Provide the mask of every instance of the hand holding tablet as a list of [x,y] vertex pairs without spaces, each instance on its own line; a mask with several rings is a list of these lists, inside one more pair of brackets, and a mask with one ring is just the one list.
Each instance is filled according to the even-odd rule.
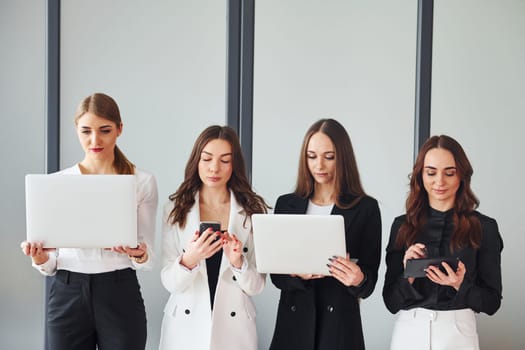
[[435,258],[430,258],[408,259],[406,262],[406,267],[404,273],[404,278],[414,277],[412,278],[426,277],[426,269],[431,265],[439,267],[442,272],[446,273],[442,263],[443,262],[447,263],[455,272],[457,269],[459,260],[457,258],[449,257],[437,257]]

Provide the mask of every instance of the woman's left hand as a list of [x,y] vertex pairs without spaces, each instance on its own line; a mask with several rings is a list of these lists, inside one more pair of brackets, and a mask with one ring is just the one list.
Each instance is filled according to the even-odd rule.
[[242,267],[243,262],[242,249],[242,242],[237,238],[235,234],[230,234],[229,232],[225,232],[222,236],[223,245],[223,249],[225,254],[229,260],[231,265],[238,269]]
[[330,259],[330,264],[328,264],[329,270],[332,276],[338,280],[347,287],[352,286],[356,286],[360,285],[363,281],[365,277],[359,266],[351,260],[349,255],[347,252],[346,258],[340,257],[334,257]]
[[441,263],[444,268],[446,272],[441,271],[439,267],[431,265],[426,270],[426,275],[429,279],[435,283],[442,285],[451,286],[457,291],[460,287],[463,281],[466,272],[466,268],[464,264],[459,260],[457,270],[455,271],[445,262]]
[[138,246],[134,248],[132,248],[128,246],[116,246],[111,249],[113,251],[119,253],[128,255],[129,258],[134,260],[139,263],[143,263],[147,261],[148,257],[147,252],[147,247],[146,243],[142,242],[140,242]]

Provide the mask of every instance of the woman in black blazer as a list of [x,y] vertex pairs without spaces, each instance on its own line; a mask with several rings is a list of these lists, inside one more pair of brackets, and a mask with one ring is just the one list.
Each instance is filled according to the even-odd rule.
[[360,314],[359,299],[368,297],[373,291],[376,283],[381,251],[381,223],[379,207],[376,200],[366,195],[362,187],[350,138],[342,125],[333,119],[322,119],[312,125],[305,135],[302,147],[296,188],[294,193],[284,195],[278,198],[275,208],[275,214],[322,214],[343,215],[345,224],[347,257],[335,257],[326,262],[330,267],[331,276],[309,275],[271,275],[272,282],[281,292],[275,329],[270,350],[290,349],[313,350],[365,349]]
[[[454,139],[446,135],[430,137],[421,147],[410,177],[410,190],[406,202],[406,214],[398,217],[393,222],[386,252],[387,267],[383,292],[384,301],[389,311],[397,315],[390,346],[390,350],[461,349],[478,350],[479,346],[475,313],[483,312],[491,316],[500,308],[502,296],[501,257],[503,243],[496,221],[476,211],[479,201],[471,188],[472,167],[462,146]],[[444,261],[439,266],[427,265],[422,276],[405,276],[404,272],[408,261],[422,258],[435,258],[450,261],[457,261],[457,268]]]

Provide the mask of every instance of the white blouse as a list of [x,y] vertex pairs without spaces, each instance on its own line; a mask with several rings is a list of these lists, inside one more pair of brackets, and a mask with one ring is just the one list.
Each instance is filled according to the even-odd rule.
[[330,215],[333,209],[334,204],[324,205],[318,205],[309,200],[308,206],[307,209],[306,214],[311,215]]

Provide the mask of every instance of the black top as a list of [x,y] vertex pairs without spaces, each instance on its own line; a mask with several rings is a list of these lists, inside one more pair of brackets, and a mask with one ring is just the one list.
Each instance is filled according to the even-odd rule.
[[457,257],[465,264],[466,272],[463,282],[458,291],[449,286],[442,286],[434,283],[426,277],[418,278],[411,284],[403,276],[403,258],[407,247],[397,248],[395,242],[400,226],[406,220],[404,215],[396,218],[393,222],[386,256],[387,269],[383,291],[383,299],[390,312],[395,313],[402,309],[406,310],[418,307],[422,307],[435,310],[453,310],[469,308],[477,312],[483,312],[490,315],[496,312],[500,306],[502,296],[501,271],[501,252],[503,248],[503,243],[495,220],[477,212],[473,214],[479,218],[482,229],[482,239],[480,248],[476,250],[469,247],[451,252],[450,247],[450,242],[454,227],[452,216],[453,211],[441,212],[430,208],[426,225],[423,231],[416,237],[416,242],[426,244],[428,257]]
[[[328,276],[320,279],[308,280],[281,274],[271,274],[272,283],[281,290],[275,329],[270,350],[292,349],[311,350],[365,349],[361,323],[359,299],[368,297],[375,288],[381,252],[381,221],[379,208],[376,199],[365,196],[351,209],[344,209],[334,206],[331,215],[343,215],[345,228],[346,248],[352,258],[358,258],[358,264],[365,275],[366,279],[361,286],[347,287],[334,278]],[[280,196],[275,206],[275,214],[306,214],[308,199],[292,194]],[[355,198],[347,198],[346,202],[350,202]],[[329,232],[319,232],[320,236]]]
[[220,268],[222,257],[223,249],[217,251],[214,255],[206,259],[207,274],[209,290],[210,294],[211,308],[213,311],[214,302],[214,298],[218,280]]

